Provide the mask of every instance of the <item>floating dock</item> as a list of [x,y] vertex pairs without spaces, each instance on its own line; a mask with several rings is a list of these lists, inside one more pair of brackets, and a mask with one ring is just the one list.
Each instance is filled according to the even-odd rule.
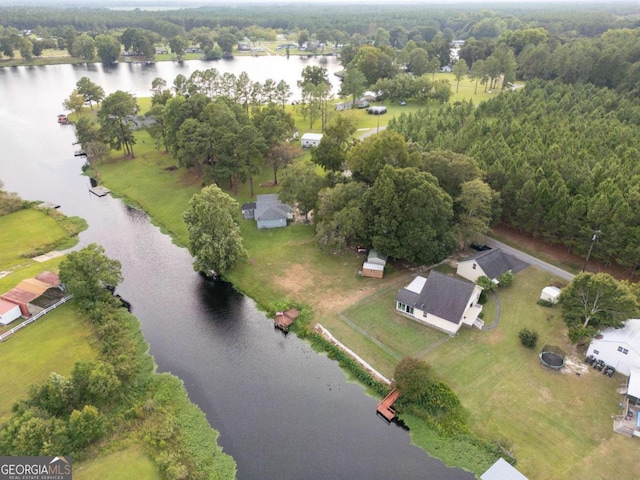
[[377,405],[377,414],[379,415],[388,422],[390,422],[394,419],[396,415],[393,405],[397,400],[401,393],[395,388]]
[[108,188],[101,186],[97,186],[93,187],[90,187],[89,190],[91,193],[99,197],[103,197],[110,193],[110,191]]

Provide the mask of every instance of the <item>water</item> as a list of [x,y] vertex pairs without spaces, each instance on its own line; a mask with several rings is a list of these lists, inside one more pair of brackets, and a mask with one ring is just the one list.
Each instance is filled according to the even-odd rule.
[[[245,57],[218,63],[196,62],[123,65],[108,70],[99,65],[24,67],[0,69],[0,176],[6,190],[18,192],[23,198],[60,204],[64,214],[82,216],[91,227],[80,235],[81,245],[95,242],[104,246],[108,255],[121,261],[125,280],[117,291],[131,303],[160,371],[171,371],[183,380],[191,399],[202,408],[212,426],[221,432],[220,443],[237,461],[239,480],[274,479],[472,479],[472,474],[447,467],[410,444],[409,433],[394,425],[387,425],[375,416],[376,400],[365,395],[361,386],[348,382],[337,365],[292,335],[284,337],[252,302],[225,283],[208,283],[192,270],[189,252],[177,247],[150,222],[146,215],[109,196],[99,199],[88,192],[89,179],[81,175],[82,158],[73,157],[74,128],[56,124],[56,115],[62,111],[61,105],[81,76],[87,76],[110,93],[119,89],[146,96],[153,79],[160,76],[171,83],[179,72],[188,77],[195,69],[215,68],[237,74],[246,70],[252,80],[283,79],[294,88],[303,67],[318,61],[279,57]],[[332,58],[326,66],[331,73],[340,67]]]

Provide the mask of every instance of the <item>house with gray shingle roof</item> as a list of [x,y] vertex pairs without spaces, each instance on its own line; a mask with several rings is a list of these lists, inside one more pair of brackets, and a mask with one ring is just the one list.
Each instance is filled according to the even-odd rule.
[[484,324],[479,317],[483,307],[478,303],[482,288],[472,283],[452,277],[434,270],[426,277],[418,276],[406,287],[399,290],[396,297],[396,311],[415,320],[453,335],[464,325],[471,327],[481,328]]
[[514,274],[526,267],[526,263],[520,261],[514,257],[505,253],[499,249],[490,249],[460,260],[458,263],[456,274],[475,283],[479,277],[484,276],[488,277],[492,281],[497,282],[498,278],[505,272],[510,271]]
[[257,195],[254,216],[257,223],[257,227],[260,229],[287,227],[287,220],[292,220],[294,211],[291,206],[284,204],[280,201],[277,194],[266,194],[264,195]]

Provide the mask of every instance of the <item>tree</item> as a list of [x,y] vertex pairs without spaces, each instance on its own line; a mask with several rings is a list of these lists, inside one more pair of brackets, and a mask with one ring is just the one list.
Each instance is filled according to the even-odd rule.
[[77,113],[78,113],[82,110],[85,101],[83,96],[79,94],[77,90],[73,90],[69,97],[63,103],[63,109]]
[[441,187],[453,198],[457,198],[461,195],[462,184],[481,177],[482,173],[475,158],[470,156],[450,151],[438,150],[434,150],[423,154],[423,162],[422,167],[437,178]]
[[91,244],[81,250],[69,253],[61,263],[59,274],[61,281],[65,286],[67,292],[73,294],[76,302],[86,310],[90,310],[94,304],[102,301],[109,302],[113,297],[107,287],[115,288],[123,279],[121,273],[121,265],[119,261],[108,258],[104,253],[104,248],[96,244]]
[[373,248],[392,257],[402,259],[421,264],[433,264],[447,257],[454,249],[457,242],[452,226],[453,212],[451,197],[438,186],[437,181],[432,175],[414,168],[396,168],[387,164],[382,170],[367,194],[365,208]]
[[412,357],[403,357],[394,370],[394,378],[398,389],[405,398],[410,402],[417,401],[422,395],[426,386],[431,380],[431,367],[425,362]]
[[275,91],[275,96],[278,102],[282,105],[282,108],[284,111],[287,100],[292,96],[291,87],[282,79],[277,85]]
[[[428,53],[425,49],[421,48],[414,48],[409,54],[409,69],[415,76],[420,76],[430,71],[429,68],[429,62]],[[439,68],[439,62],[438,65]]]
[[72,448],[77,449],[84,447],[100,437],[105,429],[105,420],[96,407],[90,405],[86,405],[80,410],[73,410],[69,418],[68,430]]
[[474,179],[462,184],[460,196],[456,199],[459,212],[458,219],[462,238],[463,248],[466,248],[468,243],[476,243],[481,242],[488,230],[492,217],[492,207],[495,202],[493,197],[498,194],[492,190],[486,183],[479,179]]
[[528,348],[535,348],[538,340],[538,334],[535,330],[531,330],[525,327],[518,332],[518,336],[520,340],[522,345]]
[[559,301],[565,321],[569,327],[586,327],[591,326],[598,328],[614,327],[619,328],[625,320],[636,317],[639,311],[638,300],[630,288],[628,282],[618,282],[608,274],[604,273],[593,274],[589,273],[582,273],[575,276],[569,285],[562,291]]
[[290,165],[294,159],[301,157],[304,153],[301,147],[285,141],[271,147],[268,158],[268,160],[273,169],[274,177],[274,185],[278,185],[278,180],[277,173],[280,168]]
[[356,130],[355,123],[347,116],[342,115],[337,117],[333,123],[327,128],[318,147],[312,150],[311,154],[313,162],[321,166],[327,170],[335,171],[339,171],[344,168],[346,161],[348,149],[351,143],[351,137]]
[[237,38],[231,32],[225,31],[218,37],[217,42],[221,49],[224,55],[228,57],[232,56],[233,48],[237,43]]
[[178,61],[181,61],[184,55],[186,48],[189,44],[187,39],[181,36],[173,36],[169,41],[169,46],[173,54],[177,56]]
[[309,31],[305,29],[298,31],[298,35],[297,42],[300,48],[301,47],[310,40],[310,38]]
[[366,79],[361,71],[354,67],[348,66],[345,73],[341,86],[340,95],[345,96],[351,96],[354,104],[356,101],[356,97],[360,97],[364,90],[366,83]]
[[456,82],[456,93],[458,93],[460,81],[469,73],[469,67],[464,59],[459,59],[455,64],[453,68],[453,72]]
[[88,102],[92,110],[94,101],[97,105],[104,99],[105,95],[104,89],[100,86],[91,81],[88,77],[82,77],[76,84],[77,88],[77,92],[84,97],[85,102]]
[[297,204],[299,211],[304,214],[308,221],[308,213],[315,208],[318,200],[318,193],[325,185],[324,179],[316,174],[316,165],[308,161],[300,161],[290,165],[283,170],[280,185],[281,187],[279,197],[282,202],[290,204]]
[[366,221],[364,210],[364,200],[367,187],[364,183],[352,181],[347,183],[339,183],[333,188],[325,188],[319,192],[317,208],[314,213],[315,233],[316,241],[320,247],[326,247],[342,249],[355,244],[368,243]]
[[102,64],[109,65],[115,64],[120,54],[121,49],[121,45],[119,41],[110,35],[104,34],[100,34],[95,39],[95,45],[97,50],[97,54]]
[[238,223],[237,216],[240,210],[237,202],[215,185],[211,185],[204,188],[192,197],[184,217],[189,236],[188,249],[194,258],[193,269],[208,274],[223,275],[246,256]]
[[136,99],[129,93],[119,90],[108,96],[104,101],[101,108],[98,112],[98,120],[101,126],[102,133],[109,143],[111,147],[118,150],[123,149],[126,155],[134,158],[133,146],[135,143],[135,138],[133,134],[133,119],[137,109]]
[[90,61],[95,58],[96,48],[94,39],[86,33],[84,33],[76,38],[73,42],[70,53],[72,56]]

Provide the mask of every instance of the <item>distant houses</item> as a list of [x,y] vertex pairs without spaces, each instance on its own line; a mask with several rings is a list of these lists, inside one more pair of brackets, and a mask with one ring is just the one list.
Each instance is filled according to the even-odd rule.
[[478,303],[482,290],[481,286],[432,270],[427,277],[417,276],[408,286],[399,290],[396,296],[396,311],[417,321],[453,335],[464,325],[469,327],[482,328],[485,323],[479,318],[483,307]]

